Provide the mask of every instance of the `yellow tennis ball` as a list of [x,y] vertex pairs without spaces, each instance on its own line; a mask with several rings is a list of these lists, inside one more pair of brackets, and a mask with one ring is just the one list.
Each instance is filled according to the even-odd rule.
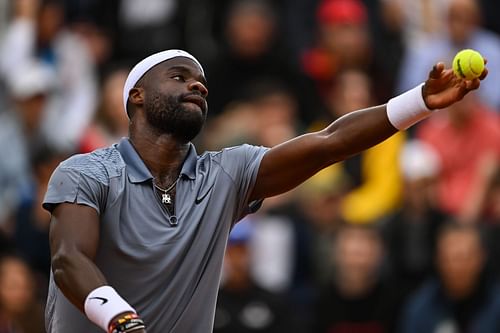
[[452,67],[454,72],[456,76],[470,80],[479,77],[482,73],[485,67],[484,62],[482,55],[478,52],[474,50],[470,49],[464,49],[457,53],[454,58]]

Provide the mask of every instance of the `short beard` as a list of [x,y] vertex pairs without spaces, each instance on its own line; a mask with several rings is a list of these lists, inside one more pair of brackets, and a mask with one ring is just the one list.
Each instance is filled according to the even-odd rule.
[[188,142],[194,139],[200,132],[206,119],[206,109],[200,113],[189,110],[182,105],[183,99],[189,94],[185,94],[177,96],[166,96],[154,91],[150,99],[146,97],[145,104],[146,115],[148,123],[160,134],[169,134],[181,142]]

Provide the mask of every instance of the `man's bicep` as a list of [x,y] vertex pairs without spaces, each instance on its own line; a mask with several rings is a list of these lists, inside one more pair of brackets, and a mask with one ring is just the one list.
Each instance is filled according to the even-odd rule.
[[331,152],[327,154],[326,144],[327,140],[332,140],[323,132],[316,132],[303,135],[288,141],[273,148],[266,152],[262,159],[259,169],[256,181],[251,197],[252,200],[261,199],[283,193],[295,187],[320,170],[333,162]]
[[50,240],[51,252],[53,255],[62,252],[71,252],[76,251],[81,253],[90,259],[94,259],[96,254],[99,240],[99,216],[96,210],[90,206],[70,203],[60,203],[53,209],[50,230]]

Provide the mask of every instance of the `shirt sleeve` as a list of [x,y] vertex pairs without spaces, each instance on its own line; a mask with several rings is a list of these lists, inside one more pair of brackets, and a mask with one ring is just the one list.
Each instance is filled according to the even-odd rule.
[[94,208],[100,215],[104,209],[107,196],[107,185],[104,177],[99,177],[102,172],[103,167],[96,161],[88,161],[88,163],[81,163],[82,158],[77,158],[78,161],[64,162],[56,168],[50,179],[43,203],[43,208],[50,212],[52,212],[58,204],[66,202],[84,205]]
[[259,209],[262,203],[263,199],[257,200],[252,202],[248,202],[256,181],[259,168],[263,157],[269,148],[245,144],[240,146],[224,149],[222,152],[221,165],[224,170],[232,179],[237,189],[237,215],[240,219],[248,214],[253,213]]

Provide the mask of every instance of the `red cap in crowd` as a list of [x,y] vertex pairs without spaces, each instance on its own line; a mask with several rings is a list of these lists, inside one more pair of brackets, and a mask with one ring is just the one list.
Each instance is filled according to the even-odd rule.
[[366,22],[367,18],[367,11],[365,6],[360,0],[323,0],[318,7],[317,14],[318,19],[321,24],[339,24],[350,23],[361,24]]

